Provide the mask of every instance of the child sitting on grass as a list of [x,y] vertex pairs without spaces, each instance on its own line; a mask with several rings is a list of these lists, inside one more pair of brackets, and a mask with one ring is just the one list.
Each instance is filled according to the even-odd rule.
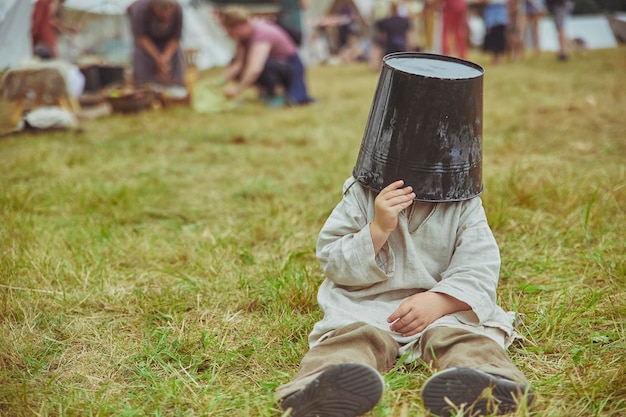
[[[529,406],[533,399],[526,378],[511,361],[505,349],[513,337],[513,315],[495,304],[500,264],[499,249],[488,223],[478,192],[464,193],[459,181],[436,197],[421,195],[430,178],[425,174],[409,179],[384,179],[385,186],[379,191],[364,178],[357,163],[354,173],[343,185],[343,197],[323,226],[317,244],[317,255],[326,277],[319,290],[318,301],[325,317],[315,325],[309,338],[310,348],[302,360],[300,370],[292,381],[279,387],[276,393],[282,408],[294,417],[343,417],[363,415],[377,405],[383,394],[384,382],[380,374],[387,371],[403,356],[409,361],[420,358],[438,371],[426,381],[421,391],[425,408],[435,415],[448,416],[461,410],[471,410],[472,415],[510,412]],[[374,153],[386,142],[391,148],[409,140],[436,143],[449,148],[450,138],[470,132],[465,143],[482,144],[482,121],[473,113],[467,120],[476,124],[444,135],[446,140],[430,137],[419,117],[400,100],[395,104],[395,87],[420,101],[409,86],[382,85],[389,80],[384,66],[378,86],[390,101],[378,107],[374,102],[368,123],[382,128],[369,129],[384,135],[387,120],[395,129],[390,140],[375,139]],[[413,77],[422,78],[419,82],[437,82],[428,71],[420,75],[421,60]],[[429,54],[396,54],[405,59],[431,59]],[[462,65],[465,61],[442,58],[441,65]],[[447,97],[434,100],[447,100],[455,105],[469,97]],[[408,160],[399,164],[410,165],[415,159],[411,152],[401,152]],[[368,142],[367,129],[359,157],[360,163]],[[389,70],[394,64],[393,55],[387,55],[385,65]],[[439,104],[432,101],[421,104],[430,111]],[[465,154],[464,149],[453,149],[453,154]],[[441,83],[454,87],[445,76]],[[442,166],[442,161],[432,160],[433,166]],[[387,149],[380,153],[387,156],[394,153]],[[416,91],[427,90],[417,85]]]

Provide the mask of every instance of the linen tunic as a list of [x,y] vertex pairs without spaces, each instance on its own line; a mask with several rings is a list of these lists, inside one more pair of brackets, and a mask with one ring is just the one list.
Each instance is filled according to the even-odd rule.
[[318,290],[318,302],[324,314],[323,319],[315,325],[309,337],[311,349],[333,330],[358,321],[362,321],[388,332],[401,344],[401,353],[409,352],[410,361],[420,354],[413,347],[422,334],[406,337],[390,330],[387,319],[407,297],[422,291],[433,291],[449,295],[469,305],[472,309],[444,316],[432,323],[427,329],[436,326],[460,327],[491,337],[504,347],[509,344],[513,333],[514,313],[507,313],[496,304],[496,290],[498,282],[500,263],[499,249],[487,221],[481,199],[477,197],[461,202],[433,203],[416,201],[400,214],[397,227],[391,234],[379,253],[375,254],[369,227],[374,218],[374,201],[377,193],[366,188],[351,177],[343,184],[344,195],[323,226],[317,242],[317,255],[326,278]]

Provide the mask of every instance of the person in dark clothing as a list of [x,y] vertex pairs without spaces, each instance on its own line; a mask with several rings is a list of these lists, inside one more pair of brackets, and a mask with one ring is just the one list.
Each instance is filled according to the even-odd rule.
[[287,31],[297,45],[300,46],[302,43],[303,28],[302,27],[302,12],[308,7],[308,0],[276,0],[280,5],[279,12],[277,18],[277,22],[281,27]]
[[557,58],[560,61],[567,61],[569,52],[567,37],[565,31],[565,22],[573,10],[575,5],[572,0],[547,0],[547,7],[554,21],[557,32],[559,47]]
[[137,0],[129,6],[128,10],[134,42],[134,49],[132,57],[133,73],[133,79],[137,84],[154,83],[165,85],[184,86],[184,56],[180,43],[182,34],[183,20],[182,7],[174,0]]
[[335,49],[339,50],[347,44],[349,39],[351,35],[358,33],[357,25],[355,19],[355,10],[348,6],[342,6],[338,11],[338,15],[340,18],[341,24],[337,27],[338,37],[338,44]]
[[376,22],[376,28],[379,34],[379,40],[385,54],[396,52],[403,52],[408,50],[408,32],[411,27],[410,20],[406,17],[399,15],[397,2],[392,2],[390,6],[390,15]]
[[488,0],[484,3],[483,16],[486,31],[483,44],[483,50],[488,53],[492,54],[494,64],[498,64],[505,53],[507,49],[506,29],[509,22],[507,2],[500,0]]

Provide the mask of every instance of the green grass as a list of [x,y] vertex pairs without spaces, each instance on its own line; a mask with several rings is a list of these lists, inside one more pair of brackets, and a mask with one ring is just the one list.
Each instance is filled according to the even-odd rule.
[[[60,132],[0,138],[0,416],[280,416],[271,391],[291,378],[307,348],[307,335],[320,315],[314,296],[323,277],[313,253],[318,231],[340,197],[342,183],[354,165],[378,76],[362,65],[310,68],[310,89],[319,102],[308,108],[269,110],[248,100],[233,112],[204,115],[182,108],[114,116],[83,123],[83,133]],[[484,107],[484,203],[503,255],[499,304],[525,315],[518,330],[525,340],[512,346],[509,354],[531,381],[539,399],[536,412],[520,411],[519,416],[622,416],[626,411],[626,267],[625,263],[626,143],[626,61],[623,48],[590,52],[562,64],[546,53],[541,59],[493,66],[487,56],[475,54],[472,58],[486,67]],[[418,362],[410,367],[399,366],[386,376],[389,390],[370,416],[425,416],[418,390],[432,371]]]

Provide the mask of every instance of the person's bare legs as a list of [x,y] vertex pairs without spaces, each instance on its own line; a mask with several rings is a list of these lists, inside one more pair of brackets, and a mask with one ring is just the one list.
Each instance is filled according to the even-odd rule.
[[527,20],[528,19],[533,49],[535,57],[540,57],[541,53],[539,33],[539,23],[540,15],[536,14],[532,15],[528,16]]

